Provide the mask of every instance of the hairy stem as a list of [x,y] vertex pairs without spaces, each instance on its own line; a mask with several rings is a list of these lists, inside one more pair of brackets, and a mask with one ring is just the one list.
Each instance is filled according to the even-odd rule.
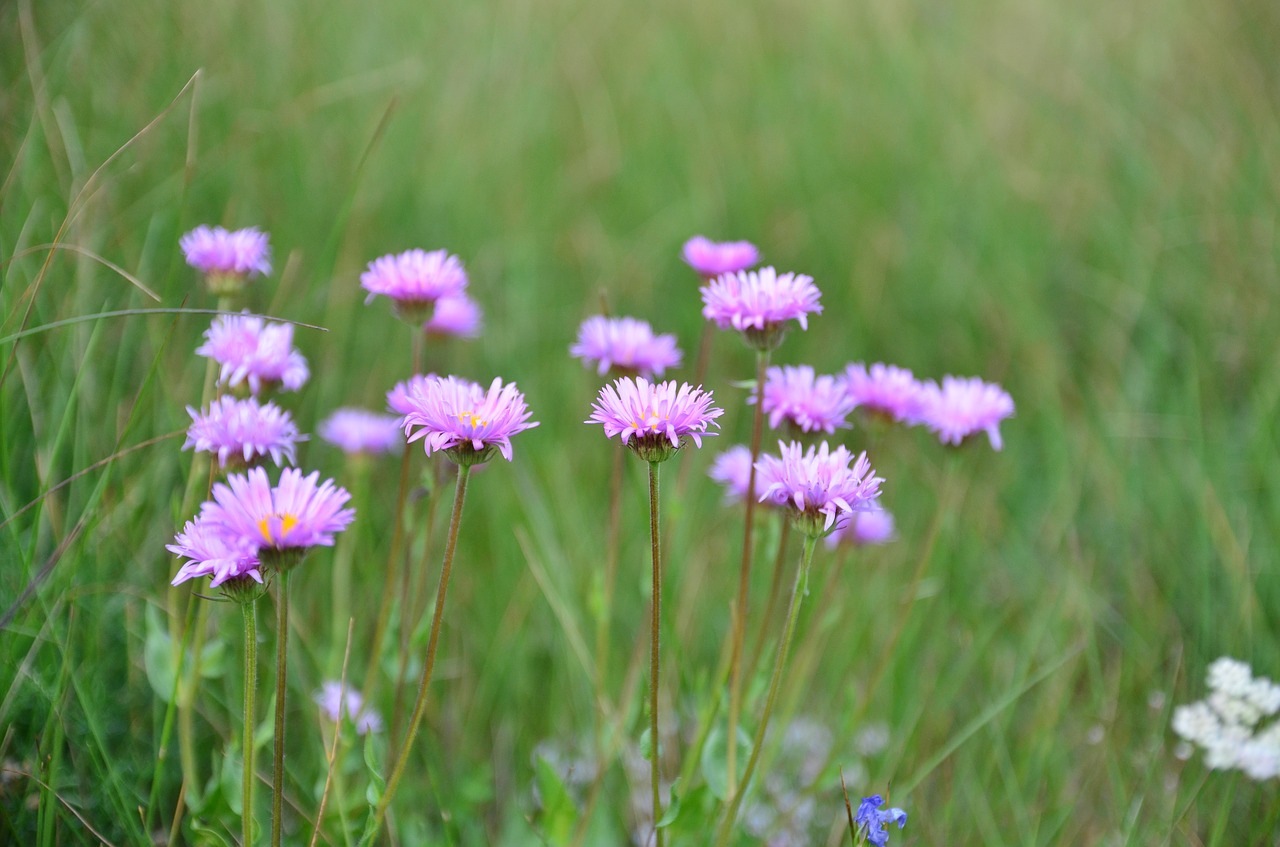
[[276,617],[277,641],[273,765],[272,832],[271,847],[280,847],[282,834],[282,815],[284,784],[284,741],[285,731],[287,648],[288,632],[288,595],[289,569],[278,570],[278,587]]
[[255,778],[254,757],[255,747],[254,743],[257,651],[256,612],[256,600],[241,603],[244,625],[244,693],[242,735],[242,831],[243,845],[253,844],[254,817],[253,812],[254,808],[253,799]]
[[661,571],[659,517],[659,466],[657,462],[649,462],[650,529],[652,554],[652,585],[650,659],[650,752],[653,817],[657,847],[663,847],[663,831],[656,826],[662,817],[660,790],[660,744],[658,712],[659,708],[659,669],[661,586]]

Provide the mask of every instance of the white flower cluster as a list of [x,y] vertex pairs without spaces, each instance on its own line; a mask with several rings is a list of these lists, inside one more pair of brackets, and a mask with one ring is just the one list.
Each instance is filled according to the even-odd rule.
[[1249,664],[1223,656],[1211,664],[1206,678],[1210,693],[1206,700],[1175,708],[1171,728],[1180,737],[1206,750],[1206,765],[1213,769],[1240,769],[1255,781],[1280,777],[1280,719],[1264,727],[1260,726],[1263,720],[1280,713],[1280,686],[1265,677],[1254,677]]

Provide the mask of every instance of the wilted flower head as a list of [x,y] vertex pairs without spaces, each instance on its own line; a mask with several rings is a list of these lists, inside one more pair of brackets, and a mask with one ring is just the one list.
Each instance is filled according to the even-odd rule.
[[806,330],[808,313],[821,313],[820,293],[809,276],[790,273],[778,275],[774,268],[766,267],[759,270],[724,274],[711,281],[701,289],[704,304],[703,315],[722,329],[732,328],[741,331],[748,342],[759,349],[772,349],[781,343],[786,321],[795,320]]
[[622,444],[631,447],[644,461],[657,462],[671,457],[682,445],[685,438],[690,438],[701,448],[701,437],[716,435],[707,431],[709,425],[720,426],[713,420],[723,414],[723,410],[712,406],[712,394],[686,384],[670,381],[654,384],[642,377],[623,377],[601,388],[587,424],[601,423],[608,438],[620,434]]
[[487,390],[477,384],[461,378],[428,376],[420,382],[408,384],[404,400],[405,415],[403,427],[410,443],[421,439],[427,455],[442,450],[455,462],[466,465],[487,461],[496,449],[508,462],[512,459],[511,436],[537,426],[538,422],[529,422],[530,413],[514,382],[504,385],[500,378],[495,378]]
[[482,323],[482,311],[477,303],[464,293],[446,296],[436,301],[432,316],[423,326],[423,330],[429,335],[441,337],[473,338],[478,336]]
[[734,445],[717,456],[708,472],[711,478],[725,487],[727,501],[738,501],[746,498],[749,485],[752,461],[751,450],[745,445]]
[[846,389],[855,407],[863,408],[904,423],[916,423],[920,405],[922,387],[910,370],[881,363],[872,364],[869,368],[862,362],[848,364],[845,373]]
[[434,304],[441,299],[462,294],[468,283],[467,276],[460,260],[444,250],[426,251],[416,249],[397,254],[388,254],[372,261],[361,277],[361,286],[367,290],[366,305],[379,293],[392,299],[399,315],[416,323],[427,319]]
[[595,316],[584,321],[579,330],[577,342],[570,348],[570,354],[583,360],[585,365],[597,361],[597,373],[603,377],[611,369],[626,375],[637,375],[651,378],[655,375],[661,376],[668,367],[678,367],[682,357],[674,336],[669,334],[655,335],[649,323],[629,317],[614,318]]
[[1264,727],[1262,721],[1280,714],[1280,686],[1265,677],[1254,677],[1249,664],[1223,656],[1210,665],[1206,676],[1211,695],[1204,701],[1177,707],[1173,712],[1172,729],[1177,735],[1205,750],[1207,765],[1212,769],[1239,769],[1251,778],[1258,781],[1280,777],[1280,720],[1274,720]]
[[854,459],[853,454],[841,445],[833,449],[825,441],[807,451],[797,442],[779,443],[780,457],[764,455],[756,464],[759,499],[788,507],[796,512],[797,526],[808,535],[824,535],[837,520],[851,513],[875,508],[883,479],[875,476],[865,453]]
[[863,799],[859,804],[855,818],[855,824],[863,829],[868,844],[884,847],[888,841],[889,834],[885,828],[886,824],[897,824],[900,830],[904,827],[907,820],[907,814],[901,808],[892,808],[882,811],[880,809],[884,802],[882,797],[877,794]]
[[196,354],[214,359],[220,366],[220,383],[233,387],[246,383],[253,394],[278,386],[288,391],[297,391],[310,378],[306,359],[292,347],[293,327],[288,324],[271,324],[258,317],[245,314],[216,317],[205,334],[206,342],[195,350]]
[[747,241],[727,242],[714,242],[700,235],[692,238],[683,245],[682,256],[685,261],[689,265],[702,277],[709,278],[725,273],[732,273],[744,270],[757,264],[759,260],[759,252],[755,245]]
[[296,463],[295,446],[297,441],[304,440],[288,412],[269,402],[261,404],[254,398],[238,399],[225,395],[212,402],[207,412],[200,412],[188,405],[187,410],[192,419],[183,448],[216,454],[220,467],[248,468],[270,456],[277,466]]
[[227,532],[223,527],[198,518],[187,522],[172,544],[166,545],[168,550],[187,560],[172,581],[173,586],[200,576],[212,576],[210,587],[218,587],[230,580],[250,579],[259,584],[263,581],[259,568],[261,564],[253,545],[236,534]]
[[352,721],[358,734],[363,735],[383,731],[383,722],[381,716],[370,706],[365,706],[362,694],[348,686],[344,695],[342,683],[336,681],[326,681],[314,696],[314,700],[322,709],[329,720],[338,724],[344,717]]
[[318,485],[319,475],[316,471],[305,477],[297,468],[283,469],[278,486],[272,486],[263,468],[253,468],[245,475],[235,474],[213,488],[213,501],[204,502],[199,520],[248,545],[269,564],[286,568],[296,563],[307,549],[314,546],[333,546],[334,534],[346,528],[354,518],[355,510],[341,508],[350,498],[350,494],[330,480]]
[[981,431],[986,431],[993,449],[1002,450],[1002,442],[998,423],[1014,414],[1014,403],[1009,394],[996,384],[987,383],[977,377],[967,378],[946,376],[940,387],[931,381],[922,386],[919,417],[921,422],[938,434],[943,444],[959,445],[964,439]]
[[[828,375],[817,376],[812,366],[798,366],[772,367],[767,370],[763,394],[763,412],[769,416],[769,425],[777,430],[785,421],[804,432],[823,431],[832,435],[837,428],[848,428],[847,416],[853,407],[842,378]],[[756,402],[753,396],[748,402]]]
[[268,236],[254,228],[229,231],[222,227],[200,226],[182,236],[179,243],[188,264],[206,275],[211,291],[219,296],[239,291],[247,279],[260,274],[269,274],[271,270]]
[[321,438],[349,454],[368,454],[388,452],[404,443],[401,431],[401,418],[351,407],[338,409],[318,425],[318,433]]
[[826,539],[827,546],[832,547],[842,543],[849,543],[858,546],[882,545],[896,538],[894,518],[891,513],[881,508],[871,510],[855,512],[845,519],[838,521],[834,530]]

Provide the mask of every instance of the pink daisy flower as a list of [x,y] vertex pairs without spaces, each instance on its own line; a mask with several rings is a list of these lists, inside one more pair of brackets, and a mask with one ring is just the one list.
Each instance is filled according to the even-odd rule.
[[428,381],[437,378],[435,374],[420,375],[416,374],[408,379],[398,383],[386,395],[389,408],[400,416],[400,427],[403,428],[404,422],[404,417],[416,409],[410,397],[426,389]]
[[247,278],[271,272],[269,239],[267,235],[254,228],[249,228],[231,231],[219,226],[200,226],[181,237],[179,244],[184,253],[187,264],[214,279],[232,277],[237,287]]
[[827,547],[833,547],[845,543],[861,546],[881,545],[896,539],[895,523],[892,514],[886,510],[878,508],[873,510],[855,512],[846,518],[837,522],[836,527],[826,539]]
[[766,267],[756,271],[747,271],[721,275],[702,287],[703,317],[713,321],[722,329],[732,328],[742,332],[750,344],[760,349],[773,349],[781,342],[786,322],[794,320],[807,330],[807,315],[823,311],[819,301],[821,294],[809,276],[790,273],[779,275],[773,267]]
[[427,318],[436,302],[443,298],[462,294],[469,281],[460,259],[444,250],[426,251],[415,249],[398,254],[388,254],[369,263],[367,271],[361,275],[361,286],[369,292],[365,302],[369,303],[379,294],[389,297],[393,302],[398,313],[407,320],[419,322]]
[[[821,430],[832,435],[837,428],[848,428],[847,417],[854,405],[847,392],[842,378],[829,375],[816,376],[813,367],[805,366],[772,367],[768,369],[763,393],[763,410],[769,417],[769,425],[776,430],[785,422],[807,433]],[[754,403],[754,395],[747,402]]]
[[409,443],[422,439],[426,455],[441,450],[458,464],[472,465],[487,461],[496,449],[508,462],[512,459],[511,436],[537,426],[538,422],[529,422],[530,413],[514,382],[504,385],[500,378],[495,378],[487,390],[467,380],[451,377],[426,377],[422,382],[409,385],[405,398],[406,411],[403,426]]
[[780,457],[770,455],[762,456],[756,465],[760,502],[769,501],[794,511],[798,527],[808,535],[823,535],[831,529],[836,520],[857,511],[865,511],[875,508],[883,479],[875,476],[865,453],[854,460],[853,454],[841,445],[832,450],[826,441],[805,451],[798,442],[779,443]]
[[176,536],[173,544],[166,545],[166,549],[187,560],[172,581],[173,586],[201,576],[212,577],[210,587],[218,587],[231,580],[250,579],[259,584],[264,583],[260,569],[261,563],[252,544],[235,534],[226,532],[222,526],[199,519],[185,523],[184,530]]
[[986,431],[993,449],[1000,451],[1003,445],[999,427],[1000,421],[1012,416],[1015,409],[1012,397],[998,385],[985,382],[978,377],[968,378],[945,376],[941,387],[931,381],[922,386],[919,421],[936,433],[944,444],[958,445],[967,438],[981,431]]
[[920,410],[921,386],[910,370],[877,362],[868,368],[864,363],[858,362],[847,365],[845,373],[847,391],[855,406],[906,423],[915,423]]
[[661,376],[667,368],[678,367],[683,355],[676,345],[675,336],[670,334],[655,335],[649,323],[630,317],[613,318],[594,316],[584,321],[579,330],[577,342],[570,348],[570,354],[583,360],[584,364],[598,363],[597,372],[601,377],[611,370],[624,375],[636,375],[652,378],[655,374]]
[[733,502],[745,500],[750,479],[751,461],[751,451],[747,445],[734,445],[717,456],[708,472],[710,477],[725,487],[726,501]]
[[344,694],[342,684],[337,681],[326,681],[314,696],[314,700],[320,707],[331,722],[339,723],[344,717],[353,722],[358,735],[381,732],[384,725],[381,717],[371,706],[365,706],[362,694],[348,686]]
[[478,336],[482,325],[482,311],[477,303],[464,293],[446,296],[436,301],[432,316],[423,326],[423,330],[429,335],[439,337],[473,338]]
[[318,433],[321,438],[349,454],[371,454],[389,452],[404,443],[401,428],[402,418],[373,412],[357,408],[340,408],[319,424]]
[[714,420],[723,414],[723,409],[712,406],[712,393],[670,380],[655,384],[642,377],[623,377],[601,388],[587,424],[603,424],[606,437],[620,436],[621,443],[630,447],[643,459],[652,462],[665,460],[676,452],[688,437],[701,448],[701,438],[718,434],[707,431],[709,425],[720,426]]
[[296,563],[307,549],[316,546],[333,546],[334,534],[345,529],[355,517],[355,510],[342,508],[350,499],[349,493],[329,480],[320,485],[318,471],[305,476],[296,467],[282,470],[278,485],[272,486],[263,468],[253,468],[245,475],[235,474],[213,488],[213,501],[204,502],[199,518],[201,522],[218,527],[227,535],[252,548],[261,558],[278,567],[288,567]]
[[303,439],[288,412],[269,402],[261,404],[254,398],[238,399],[225,395],[212,402],[207,412],[200,412],[188,405],[187,410],[192,419],[183,448],[215,454],[221,467],[247,468],[270,457],[278,467],[286,462],[296,465],[295,444]]
[[246,382],[251,393],[258,394],[264,389],[282,388],[287,391],[297,391],[310,378],[306,359],[292,347],[293,327],[288,324],[271,324],[258,317],[246,314],[217,317],[204,335],[207,341],[196,350],[196,354],[214,359],[221,366],[219,382],[232,388]]
[[682,252],[683,260],[701,276],[706,279],[726,273],[734,273],[750,268],[759,262],[759,252],[755,245],[747,241],[727,242],[714,242],[700,235],[692,238],[684,244]]

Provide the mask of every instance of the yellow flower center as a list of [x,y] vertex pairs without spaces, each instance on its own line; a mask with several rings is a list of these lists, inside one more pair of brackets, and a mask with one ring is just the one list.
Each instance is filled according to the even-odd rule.
[[469,423],[473,429],[485,426],[487,422],[477,416],[471,411],[465,411],[457,414],[458,421]]
[[[264,540],[268,543],[272,543],[276,541],[282,541],[299,522],[298,518],[290,514],[282,515],[269,515],[260,520],[257,525]],[[281,537],[278,539],[273,539],[271,533],[271,523],[273,518],[280,518]]]

